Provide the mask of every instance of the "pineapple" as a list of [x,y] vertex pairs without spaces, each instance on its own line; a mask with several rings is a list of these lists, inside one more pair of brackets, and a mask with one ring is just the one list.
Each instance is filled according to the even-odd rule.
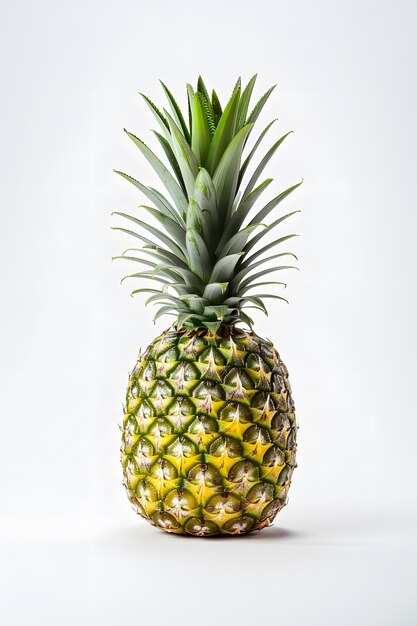
[[166,157],[168,168],[135,134],[125,131],[154,169],[164,185],[163,193],[138,181],[121,171],[116,172],[140,190],[151,204],[139,207],[155,220],[114,212],[134,224],[134,230],[115,226],[140,242],[140,247],[127,249],[120,258],[139,265],[139,271],[124,277],[151,281],[131,293],[150,293],[147,302],[159,305],[155,319],[166,314],[175,316],[174,324],[155,339],[139,358],[129,377],[122,431],[121,459],[128,498],[139,515],[165,531],[197,536],[238,535],[267,527],[285,504],[295,463],[297,425],[287,370],[272,342],[256,335],[247,309],[251,307],[268,313],[264,302],[267,298],[285,299],[269,291],[269,285],[285,285],[264,279],[267,274],[294,267],[281,259],[296,256],[279,248],[293,233],[262,243],[263,237],[297,211],[279,216],[267,226],[264,221],[274,208],[302,183],[294,184],[251,214],[257,201],[273,179],[259,180],[265,166],[289,133],[277,140],[248,176],[248,166],[273,121],[262,131],[244,159],[243,152],[254,125],[274,87],[266,91],[249,114],[249,105],[257,76],[253,77],[243,90],[239,79],[224,110],[215,91],[210,96],[200,76],[195,90],[188,84],[188,124],[170,90],[162,83],[171,112],[159,110],[149,98],[143,95],[160,128],[154,133]]

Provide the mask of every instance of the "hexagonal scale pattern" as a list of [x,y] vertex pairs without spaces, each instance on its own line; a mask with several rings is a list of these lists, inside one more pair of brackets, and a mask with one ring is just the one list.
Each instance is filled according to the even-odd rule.
[[271,342],[238,328],[222,326],[214,336],[206,331],[168,330],[154,340],[137,362],[129,378],[124,419],[121,451],[125,485],[129,499],[138,513],[152,524],[169,532],[203,536],[219,534],[243,534],[270,525],[278,512],[285,505],[295,462],[297,427],[287,370]]

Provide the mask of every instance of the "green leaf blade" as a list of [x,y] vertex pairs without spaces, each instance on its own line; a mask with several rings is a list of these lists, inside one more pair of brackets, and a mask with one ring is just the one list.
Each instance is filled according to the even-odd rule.
[[234,92],[219,120],[216,130],[211,143],[206,165],[205,166],[209,173],[213,174],[225,151],[235,135],[236,124],[240,95],[240,90],[238,87]]
[[246,87],[243,91],[239,104],[237,118],[236,126],[237,132],[246,125],[246,119],[250,101],[255,84],[257,77],[256,73],[250,80]]
[[161,80],[160,83],[170,104],[174,117],[178,125],[181,129],[188,143],[190,143],[190,132],[185,121],[181,110],[170,90],[168,88]]
[[237,264],[243,253],[237,253],[222,258],[217,261],[210,276],[209,283],[221,283],[230,282],[233,277],[234,271]]
[[206,113],[203,106],[201,93],[197,92],[193,98],[192,117],[192,132],[191,147],[193,152],[196,156],[199,166],[204,166],[206,162],[212,140],[212,133]]
[[187,200],[186,196],[180,186],[175,180],[172,175],[156,155],[148,148],[144,142],[130,132],[125,130],[126,133],[133,142],[139,149],[151,165],[168,191],[174,201],[182,211],[186,212]]
[[219,212],[222,218],[221,221],[225,224],[226,218],[231,210],[237,187],[241,156],[244,144],[252,126],[248,125],[240,130],[228,146],[223,155],[215,171],[213,178],[213,183],[216,190]]

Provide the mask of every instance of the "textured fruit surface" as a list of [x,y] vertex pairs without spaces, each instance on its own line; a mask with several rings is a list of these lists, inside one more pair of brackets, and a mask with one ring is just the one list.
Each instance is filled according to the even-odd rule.
[[285,503],[295,463],[296,441],[296,421],[287,370],[272,343],[250,332],[223,324],[215,335],[205,330],[168,330],[154,340],[137,362],[129,378],[122,436],[122,461],[125,485],[129,499],[138,513],[152,524],[169,532],[206,536],[221,534],[242,534],[268,526]]

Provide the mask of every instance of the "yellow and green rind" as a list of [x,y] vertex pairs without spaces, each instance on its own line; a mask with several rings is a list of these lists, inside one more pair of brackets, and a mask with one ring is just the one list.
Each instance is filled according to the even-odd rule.
[[271,342],[236,327],[222,325],[215,335],[206,330],[170,329],[154,340],[144,354],[140,356],[129,378],[124,419],[121,451],[125,485],[129,499],[138,513],[154,525],[170,532],[202,536],[221,534],[243,534],[270,525],[281,508],[285,505],[295,463],[296,443],[296,421],[287,370]]

